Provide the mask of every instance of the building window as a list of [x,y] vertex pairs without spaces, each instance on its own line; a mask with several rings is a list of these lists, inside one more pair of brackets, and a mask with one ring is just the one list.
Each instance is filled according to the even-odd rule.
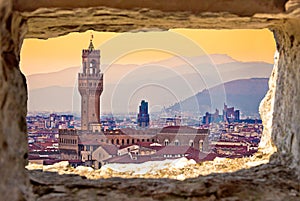
[[114,139],[112,139],[111,142],[111,144],[114,144]]
[[130,140],[128,138],[127,140],[127,144],[130,144]]
[[119,144],[119,139],[117,139],[116,142],[116,144],[120,145]]
[[175,140],[175,142],[174,140],[175,146],[179,146],[180,145],[179,140]]
[[132,138],[132,144],[136,143],[135,142],[134,138],[133,140]]
[[122,145],[126,144],[125,143],[123,138],[122,141]]
[[194,144],[193,140],[190,140],[189,142],[189,146],[193,147],[194,145]]
[[167,139],[164,140],[164,145],[167,146],[168,146],[169,142],[169,140]]
[[199,143],[199,150],[202,151],[203,151],[203,140],[200,140]]

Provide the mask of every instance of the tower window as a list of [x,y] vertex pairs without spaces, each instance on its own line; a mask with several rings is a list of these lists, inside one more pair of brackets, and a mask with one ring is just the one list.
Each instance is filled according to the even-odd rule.
[[194,145],[194,141],[192,140],[189,141],[189,146],[193,147]]

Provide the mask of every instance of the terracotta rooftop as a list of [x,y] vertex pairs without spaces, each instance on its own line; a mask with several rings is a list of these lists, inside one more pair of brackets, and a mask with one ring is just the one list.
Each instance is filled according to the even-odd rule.
[[192,147],[188,146],[166,146],[164,147],[155,153],[157,154],[155,155],[173,155],[180,154],[199,155],[200,151]]
[[114,145],[111,145],[105,144],[100,146],[110,155],[117,155],[118,149],[118,147]]
[[161,131],[161,129],[153,128],[141,129],[125,128],[120,129],[123,130],[121,131],[127,135],[147,135],[145,136],[149,135],[152,136],[150,135],[155,135]]
[[209,132],[209,130],[207,129],[196,129],[191,127],[185,126],[166,126],[168,127],[164,127],[160,132],[161,133],[183,133],[200,134],[208,134]]

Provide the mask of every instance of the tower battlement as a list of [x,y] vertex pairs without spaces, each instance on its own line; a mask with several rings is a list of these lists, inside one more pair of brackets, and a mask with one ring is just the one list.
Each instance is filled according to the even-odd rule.
[[92,51],[88,49],[83,49],[82,52],[82,57],[92,56],[92,55],[96,56],[100,56],[100,50],[92,50]]
[[92,74],[78,73],[78,78],[99,78],[103,79],[103,73]]

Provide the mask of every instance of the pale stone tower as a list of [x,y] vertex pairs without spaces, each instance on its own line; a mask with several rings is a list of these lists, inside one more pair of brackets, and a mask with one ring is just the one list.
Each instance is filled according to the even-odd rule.
[[103,90],[103,75],[100,70],[100,50],[95,50],[93,44],[93,37],[92,35],[88,49],[82,49],[82,73],[78,73],[78,88],[81,95],[81,130],[93,130],[93,126],[100,127],[100,96]]

